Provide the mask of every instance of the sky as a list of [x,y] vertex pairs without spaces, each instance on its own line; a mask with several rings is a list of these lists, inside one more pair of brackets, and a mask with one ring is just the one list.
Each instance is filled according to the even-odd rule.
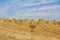
[[10,18],[23,19],[36,19],[43,18],[47,20],[52,20],[57,19],[55,20],[60,20],[60,0],[0,0],[0,18],[7,18],[12,19]]

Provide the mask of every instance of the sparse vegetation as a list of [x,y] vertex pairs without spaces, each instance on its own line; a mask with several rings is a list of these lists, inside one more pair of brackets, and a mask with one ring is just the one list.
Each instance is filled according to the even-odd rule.
[[[40,19],[36,21],[37,20],[31,19],[33,20],[25,20],[27,19],[23,20],[16,20],[14,17],[12,20],[6,19],[2,19],[1,17],[0,22],[0,40],[60,40],[60,21],[55,21],[57,20],[49,21],[51,20],[45,21],[44,19]],[[32,34],[32,32],[33,32],[33,33]]]

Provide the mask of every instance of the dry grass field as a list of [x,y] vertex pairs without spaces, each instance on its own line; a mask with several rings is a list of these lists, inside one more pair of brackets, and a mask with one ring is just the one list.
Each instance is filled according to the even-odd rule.
[[1,17],[0,22],[0,40],[60,40],[60,21],[52,20],[54,21],[48,21],[50,20],[46,21],[44,19],[40,19],[36,21],[37,20],[31,19],[33,20],[18,20],[14,19],[14,18],[10,20],[8,19],[2,19]]

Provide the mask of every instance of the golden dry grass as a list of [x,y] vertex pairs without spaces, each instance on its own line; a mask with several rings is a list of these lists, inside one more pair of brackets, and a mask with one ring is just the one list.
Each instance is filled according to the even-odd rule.
[[5,19],[0,19],[0,40],[60,40],[60,21],[52,20],[54,21],[45,21],[44,19],[40,19],[36,21],[32,19],[33,20],[21,20],[11,19],[13,20]]

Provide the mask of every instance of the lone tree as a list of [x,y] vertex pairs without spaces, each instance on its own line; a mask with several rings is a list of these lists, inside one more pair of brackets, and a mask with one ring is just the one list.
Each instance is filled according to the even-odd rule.
[[30,21],[31,32],[33,32],[33,30],[37,25],[36,21],[33,19]]
[[39,19],[38,21],[38,25],[46,23],[45,22],[45,20],[43,19]]
[[11,21],[12,23],[16,23],[16,19],[14,17]]
[[57,23],[57,21],[55,20],[53,20],[53,24],[56,25]]
[[51,21],[49,20],[45,23],[50,24],[51,24]]
[[60,26],[60,21],[58,23]]

